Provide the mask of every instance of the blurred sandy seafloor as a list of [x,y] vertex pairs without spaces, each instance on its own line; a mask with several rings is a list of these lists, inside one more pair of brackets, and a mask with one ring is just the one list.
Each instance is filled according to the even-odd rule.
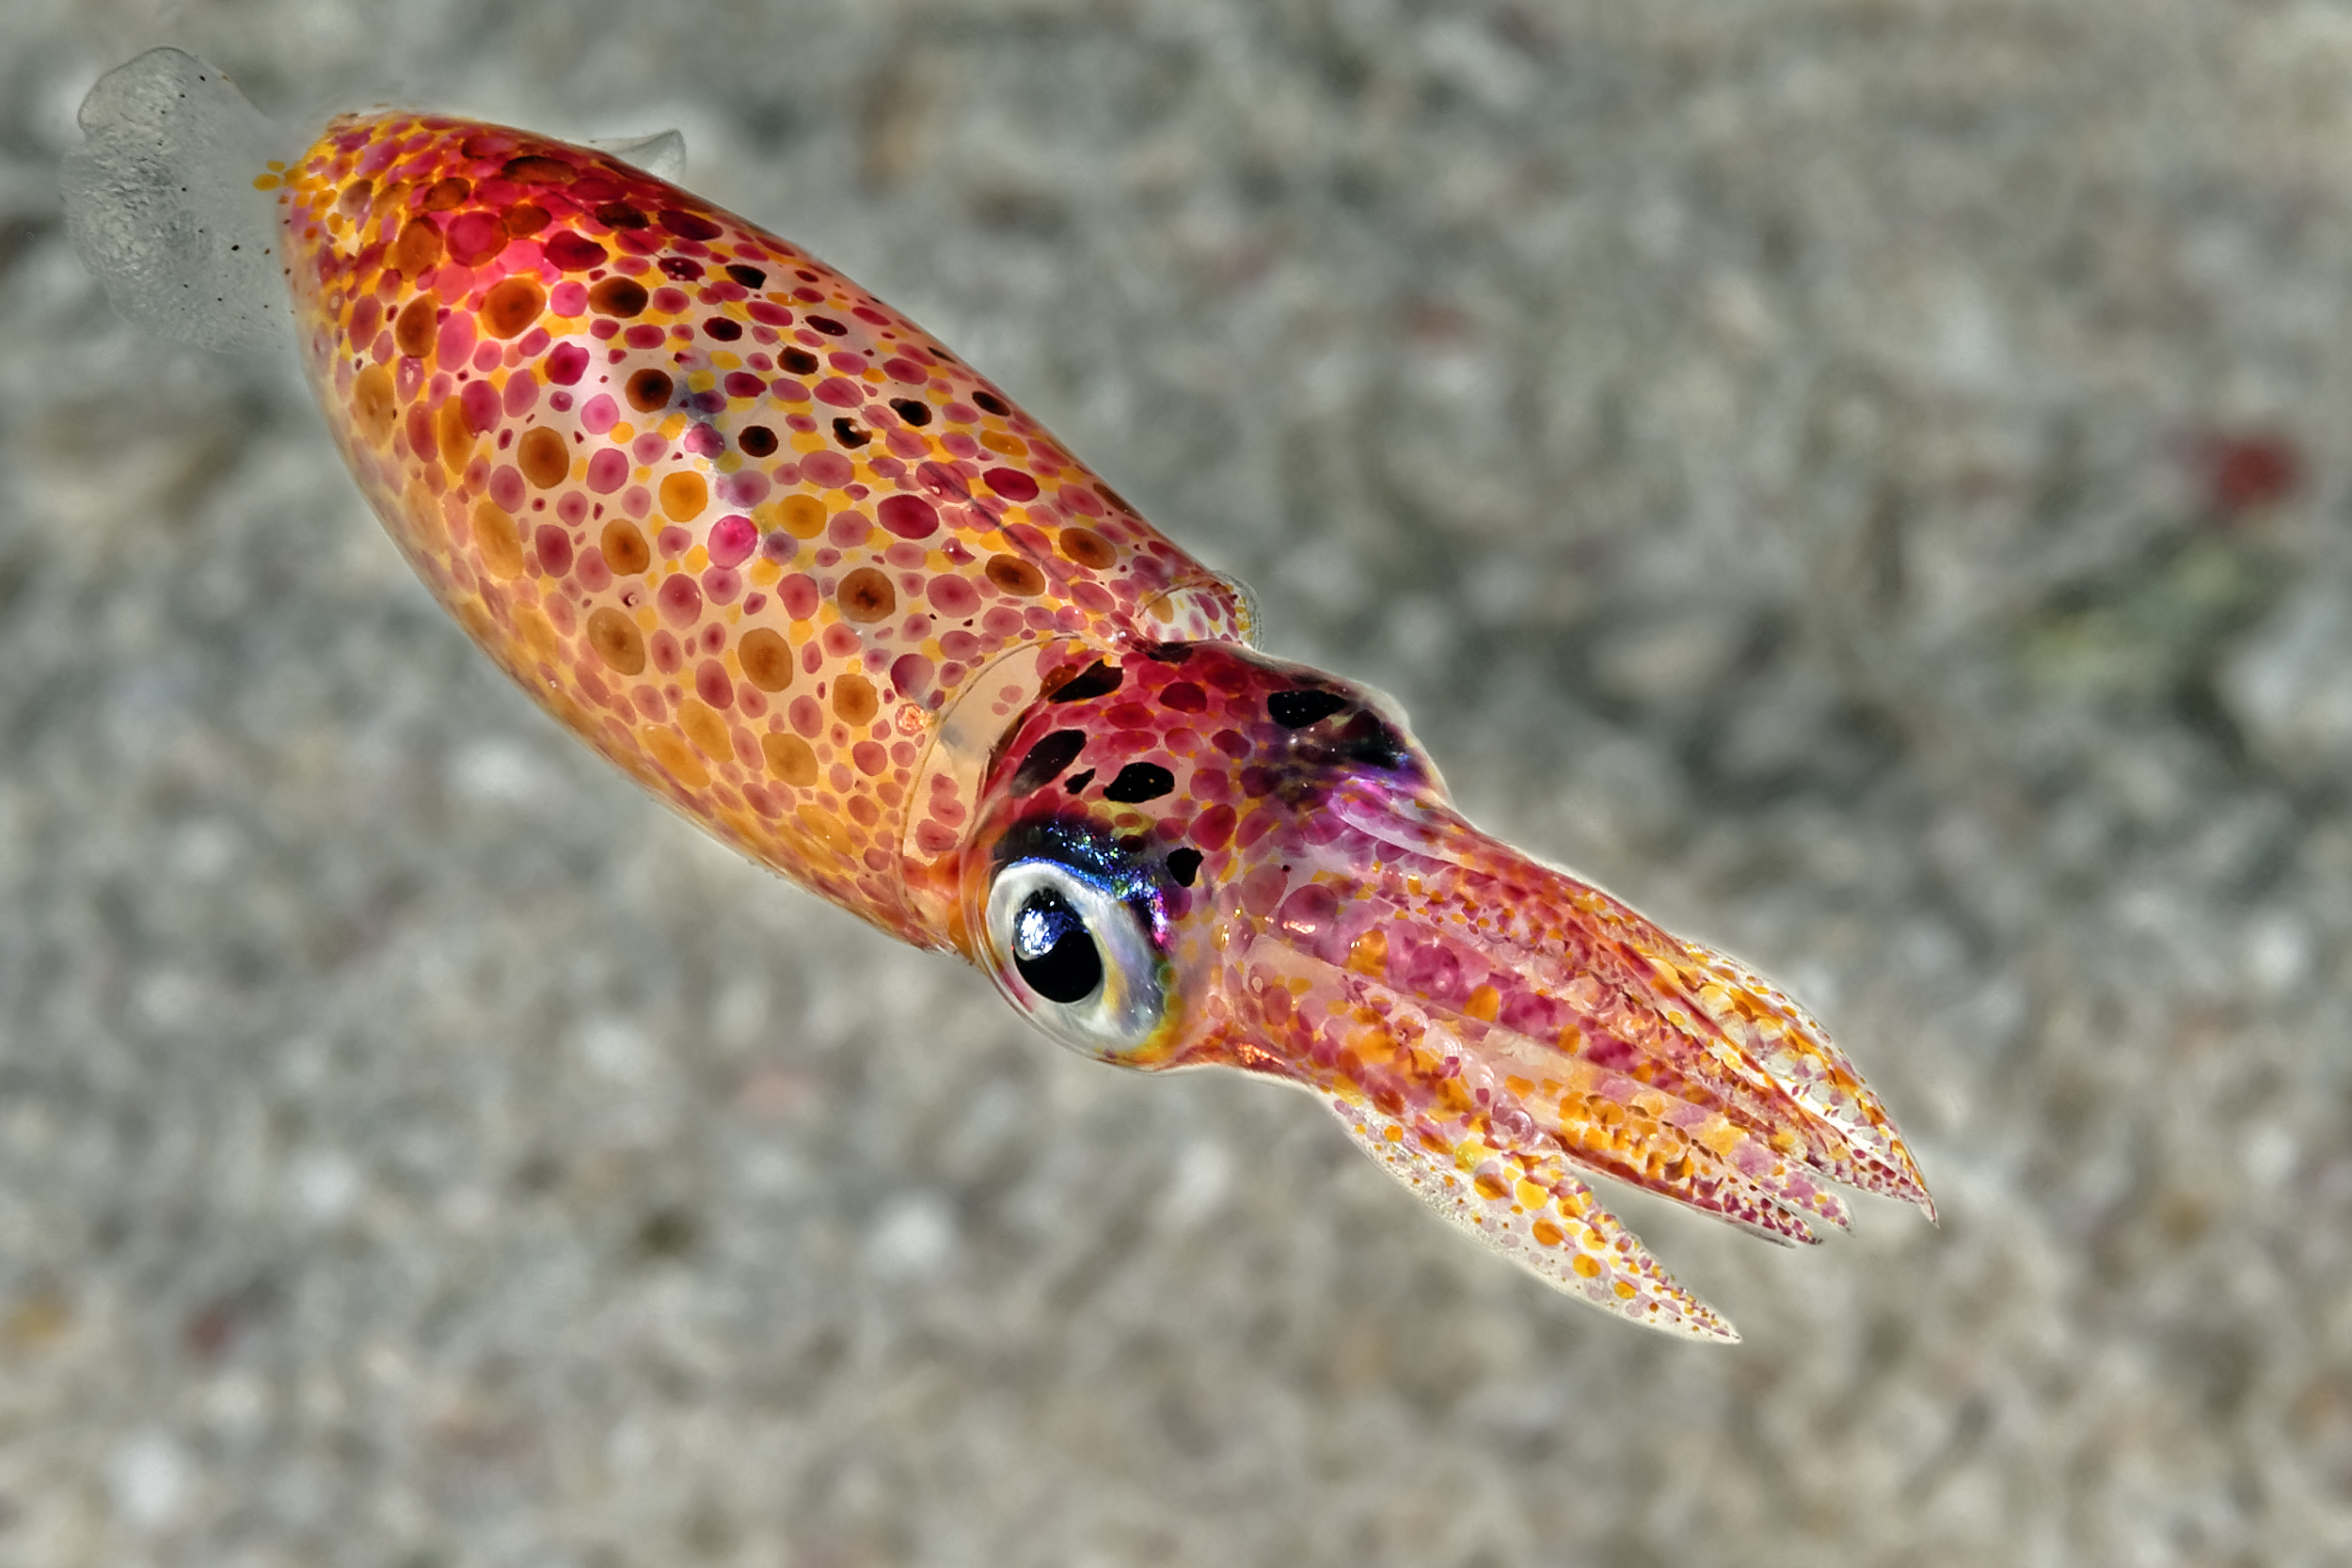
[[[2319,1564],[2352,1559],[2352,14],[2327,3],[1656,0],[1569,5],[1331,0],[151,5],[10,0],[0,21],[0,1550],[9,1564]],[[1731,1352],[1657,1339],[1574,1307],[1430,1222],[1307,1101],[1231,1078],[1120,1076],[1031,1037],[974,973],[903,950],[705,844],[575,747],[487,668],[407,577],[342,474],[289,363],[178,352],[113,318],[63,244],[53,172],[88,83],[153,42],[196,48],[289,119],[389,95],[581,136],[686,130],[690,184],[811,246],[942,333],[1181,540],[1259,588],[1272,647],[1393,689],[1476,819],[1758,962],[1822,1012],[1901,1118],[1945,1210],[1942,1228],[1867,1199],[1858,1237],[1796,1255],[1631,1199],[1627,1217],[1748,1336]]]

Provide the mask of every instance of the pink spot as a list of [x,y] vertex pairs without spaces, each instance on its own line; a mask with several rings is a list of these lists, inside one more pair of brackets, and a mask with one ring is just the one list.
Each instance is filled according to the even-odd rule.
[[617,405],[609,394],[599,394],[593,397],[580,408],[580,421],[582,429],[588,434],[600,436],[610,431],[618,420]]
[[1057,498],[1060,503],[1073,511],[1089,516],[1100,516],[1104,510],[1104,502],[1089,489],[1073,484],[1066,484],[1060,487]]
[[894,381],[911,385],[920,384],[928,379],[928,372],[925,368],[905,357],[893,357],[884,361],[882,368],[885,373]]
[[710,558],[714,564],[723,567],[737,566],[749,558],[758,544],[757,529],[747,516],[731,515],[720,518],[710,529],[707,544]]
[[563,577],[570,568],[574,557],[569,534],[563,529],[550,524],[543,524],[534,532],[534,545],[541,571],[548,577]]
[[584,284],[576,280],[566,280],[550,291],[549,303],[552,313],[559,318],[576,318],[585,313],[587,307],[587,290]]
[[846,510],[834,515],[828,525],[827,537],[830,543],[842,548],[852,548],[864,543],[871,533],[872,528],[868,519],[857,511]]
[[865,402],[866,388],[862,382],[853,382],[841,377],[827,377],[817,386],[816,394],[817,400],[831,405],[843,408],[857,408]]
[[702,587],[708,599],[715,604],[724,605],[732,602],[740,592],[743,581],[741,574],[734,568],[725,566],[713,566],[705,571],[701,578]]
[[581,586],[592,593],[598,593],[609,587],[612,580],[612,571],[600,549],[592,546],[580,555],[577,562],[577,578]]
[[684,528],[673,524],[663,527],[657,535],[656,546],[664,559],[674,559],[684,554],[691,547],[691,537]]
[[779,401],[789,404],[807,403],[811,397],[811,390],[803,382],[788,377],[778,377],[770,383],[770,391]]
[[877,514],[882,527],[901,539],[912,540],[924,539],[936,531],[938,524],[937,512],[931,504],[917,496],[899,494],[885,498],[877,504]]
[[552,383],[567,387],[577,384],[585,371],[588,360],[586,350],[576,342],[567,341],[557,346],[548,357],[546,364],[547,378]]
[[451,258],[461,265],[477,266],[490,260],[505,247],[507,241],[500,217],[488,212],[475,210],[459,214],[444,230],[444,243]]
[[836,488],[846,485],[852,478],[853,468],[849,460],[838,452],[827,450],[805,454],[801,461],[802,475],[805,482],[826,488]]
[[657,430],[643,433],[634,437],[629,450],[631,455],[639,465],[649,465],[660,458],[669,448],[669,439]]
[[586,471],[586,483],[590,490],[600,495],[611,494],[626,481],[630,468],[626,456],[618,448],[607,446],[599,449],[591,455]]
[[485,341],[475,348],[471,359],[472,368],[478,372],[485,374],[493,370],[501,363],[503,356],[500,344],[495,341]]
[[722,383],[723,388],[730,399],[747,400],[759,398],[765,394],[766,383],[762,377],[748,372],[738,371],[727,372]]
[[998,467],[986,469],[981,477],[996,493],[1012,501],[1025,502],[1035,499],[1039,492],[1038,483],[1028,475],[1011,467]]
[[906,654],[892,663],[890,671],[891,682],[902,697],[920,698],[929,689],[933,672],[933,664],[930,658],[920,654]]
[[788,710],[788,718],[794,729],[804,737],[814,738],[819,735],[823,727],[822,710],[812,696],[802,696],[794,700]]
[[722,664],[714,659],[706,659],[698,666],[695,676],[695,687],[698,697],[714,708],[725,708],[733,704],[733,686]]
[[691,627],[700,619],[703,610],[703,595],[700,586],[692,577],[684,573],[676,573],[665,578],[657,593],[657,602],[663,619],[671,626],[681,628]]
[[769,479],[759,472],[747,468],[723,477],[718,481],[717,489],[721,500],[727,504],[743,507],[755,506],[764,499],[771,487]]
[[436,348],[439,364],[453,367],[462,364],[473,350],[476,340],[475,321],[471,311],[453,310],[440,325]]
[[525,484],[517,468],[511,465],[501,465],[491,472],[487,492],[494,503],[509,513],[520,511],[524,503]]
[[498,422],[501,409],[501,400],[498,390],[486,382],[474,381],[467,384],[459,393],[459,401],[468,429],[477,435],[486,432]]
[[814,617],[820,601],[819,592],[814,579],[805,574],[795,574],[785,578],[778,586],[779,602],[793,620],[803,621]]
[[519,368],[509,376],[503,394],[503,410],[510,417],[518,418],[529,411],[537,402],[538,383],[535,374],[527,368]]
[[[601,245],[575,232],[564,230],[548,237],[544,244],[544,253],[548,261],[564,272],[583,272],[604,264],[608,253]],[[559,308],[559,313],[567,316],[580,314],[578,309],[564,310]]]
[[767,301],[759,300],[752,303],[747,309],[754,321],[773,326],[789,325],[793,318],[790,311]]

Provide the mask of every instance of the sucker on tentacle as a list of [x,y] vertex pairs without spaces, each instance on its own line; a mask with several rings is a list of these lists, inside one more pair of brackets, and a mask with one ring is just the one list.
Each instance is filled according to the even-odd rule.
[[1574,1296],[1655,1328],[1735,1338],[1601,1204],[1580,1172],[1632,1183],[1786,1245],[1851,1223],[1833,1181],[1932,1207],[1909,1153],[1877,1099],[1804,1010],[1725,956],[1669,935],[1610,895],[1471,829],[1387,698],[1253,650],[1248,596],[1166,540],[1031,419],[924,331],[817,260],[609,151],[450,117],[398,111],[338,117],[305,149],[279,135],[211,66],[158,50],[101,80],[66,177],[74,243],[129,315],[177,337],[238,347],[290,328],[340,450],[398,547],[474,641],[564,726],[714,837],[906,942],[961,952],[1049,1036],[1092,1057],[1140,1069],[1232,1066],[1320,1095],[1355,1139],[1445,1217]]

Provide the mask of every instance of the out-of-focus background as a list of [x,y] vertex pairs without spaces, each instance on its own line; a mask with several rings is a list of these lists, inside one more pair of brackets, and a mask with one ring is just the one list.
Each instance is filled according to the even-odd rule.
[[[2352,19],[2335,4],[1836,0],[730,0],[10,2],[0,9],[0,1560],[11,1564],[723,1565],[2329,1564],[2352,1554]],[[1943,1227],[1866,1199],[1857,1238],[1788,1254],[1635,1198],[1627,1217],[1748,1336],[1728,1352],[1659,1339],[1577,1307],[1430,1221],[1307,1100],[1216,1075],[1150,1081],[1083,1063],[1025,1032],[975,973],[904,950],[707,845],[577,748],[489,670],[407,577],[344,477],[288,360],[216,358],[151,341],[111,315],[64,244],[54,178],[79,97],[102,71],[159,41],[202,52],[290,122],[389,96],[587,137],[684,129],[691,185],[811,245],[957,344],[1177,538],[1257,586],[1271,647],[1395,691],[1474,817],[1772,972],[1824,1015],[1898,1114],[1944,1207]]]

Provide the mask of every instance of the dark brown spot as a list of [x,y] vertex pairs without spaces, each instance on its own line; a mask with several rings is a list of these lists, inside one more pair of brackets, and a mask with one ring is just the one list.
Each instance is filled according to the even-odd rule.
[[1104,799],[1118,803],[1141,803],[1170,793],[1174,787],[1174,777],[1168,768],[1151,763],[1138,762],[1126,765],[1103,792]]
[[1333,692],[1305,689],[1272,693],[1267,699],[1267,712],[1275,722],[1287,729],[1298,729],[1310,726],[1350,705],[1347,699]]
[[712,339],[724,341],[738,341],[742,336],[742,327],[737,321],[722,316],[707,318],[703,325],[704,333]]
[[1118,689],[1123,681],[1120,669],[1102,660],[1098,660],[1070,679],[1047,690],[1050,700],[1057,703],[1084,701],[1106,695]]
[[883,619],[895,611],[897,601],[896,591],[887,575],[875,568],[863,566],[844,576],[836,593],[836,601],[845,619],[857,624],[870,624]]
[[659,214],[661,226],[670,232],[682,238],[698,241],[707,241],[717,237],[723,231],[717,223],[698,214],[674,208],[661,210]]
[[1163,705],[1180,712],[1195,713],[1204,711],[1207,705],[1206,693],[1201,687],[1189,681],[1178,681],[1166,686],[1158,695]]
[[547,303],[545,292],[535,277],[515,275],[493,286],[485,294],[481,314],[485,331],[495,339],[510,340],[523,333],[538,319]]
[[856,426],[852,420],[846,417],[834,419],[832,426],[836,441],[845,446],[859,447],[866,444],[869,438],[866,433]]
[[591,286],[588,296],[591,309],[599,314],[621,318],[632,318],[643,312],[648,301],[647,290],[632,279],[619,277],[610,277]]
[[691,281],[703,277],[704,269],[700,261],[689,257],[672,256],[663,258],[658,262],[659,270],[666,277],[675,281]]
[[1193,885],[1203,857],[1200,850],[1187,847],[1171,851],[1167,858],[1166,863],[1171,875],[1180,885],[1189,887]]
[[816,372],[819,363],[814,355],[799,348],[787,348],[780,353],[779,361],[789,371],[798,375],[806,375]]
[[1095,777],[1095,769],[1089,768],[1073,775],[1065,781],[1064,787],[1067,792],[1073,797],[1081,794]]
[[755,457],[763,457],[772,454],[777,449],[777,438],[772,430],[766,426],[755,425],[744,429],[739,436],[738,444],[742,452]]
[[1009,784],[1009,792],[1016,797],[1026,795],[1053,782],[1077,758],[1088,741],[1085,733],[1075,728],[1051,732],[1039,740],[1025,755]]
[[991,556],[984,569],[986,578],[1006,594],[1022,597],[1035,596],[1043,591],[1045,584],[1043,576],[1035,565],[1018,557],[1007,554]]
[[518,238],[536,233],[549,221],[549,214],[546,209],[531,203],[519,203],[506,210],[502,217],[503,228],[509,236]]
[[1093,569],[1106,569],[1116,562],[1116,553],[1112,546],[1098,532],[1083,527],[1070,527],[1062,530],[1057,540],[1059,551],[1074,563]]
[[741,263],[727,264],[725,270],[729,277],[746,289],[759,289],[765,284],[767,275],[762,269]]
[[631,407],[641,412],[650,412],[666,408],[674,392],[674,383],[668,374],[657,369],[644,368],[631,373],[625,384],[625,395]]
[[450,210],[463,203],[471,193],[470,182],[464,178],[453,176],[440,180],[428,188],[419,199],[418,206],[423,211],[430,212]]
[[894,399],[888,404],[910,426],[920,427],[928,425],[931,418],[931,412],[928,404],[920,400],[909,399]]
[[842,323],[829,318],[811,314],[804,318],[809,326],[822,334],[837,338],[845,336],[848,329]]
[[594,214],[598,221],[615,230],[638,230],[646,228],[648,221],[644,214],[622,202],[609,202],[596,208]]
[[567,184],[577,178],[578,171],[570,163],[541,155],[524,155],[508,159],[501,170],[506,178],[523,183]]
[[972,402],[987,412],[1000,416],[1009,415],[1009,409],[1004,402],[987,390],[976,389],[972,395]]
[[442,241],[437,228],[426,218],[412,218],[404,227],[390,252],[389,261],[405,277],[413,281],[437,262],[442,253]]
[[437,307],[433,296],[426,294],[419,296],[403,309],[395,320],[393,334],[396,348],[402,355],[421,357],[431,352],[437,330]]

